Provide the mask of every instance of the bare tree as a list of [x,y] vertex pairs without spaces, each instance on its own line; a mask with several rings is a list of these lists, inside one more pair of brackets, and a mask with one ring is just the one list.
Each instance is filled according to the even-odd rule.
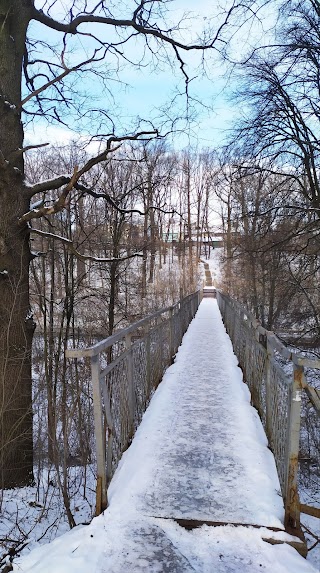
[[257,171],[279,173],[294,182],[306,201],[307,208],[315,211],[320,216],[320,192],[319,169],[320,149],[319,145],[320,123],[320,109],[319,105],[320,85],[319,81],[320,63],[319,43],[320,39],[320,14],[319,3],[313,0],[306,1],[290,0],[280,4],[278,25],[275,30],[274,43],[268,46],[260,46],[248,59],[239,72],[243,82],[243,89],[239,90],[238,99],[240,105],[245,105],[246,112],[243,116],[234,135],[233,145],[239,149],[242,156],[248,161],[255,163]]
[[[96,110],[92,109],[91,100],[81,89],[82,78],[89,77],[92,85],[99,81],[101,88],[112,98],[112,81],[121,77],[122,65],[137,66],[164,64],[168,59],[180,69],[185,83],[185,92],[189,91],[189,78],[183,54],[193,51],[217,50],[223,43],[224,30],[234,12],[245,10],[231,1],[223,20],[218,23],[217,29],[207,28],[202,36],[189,44],[184,41],[181,22],[172,22],[168,15],[167,2],[132,2],[131,8],[125,3],[111,7],[105,2],[72,1],[60,19],[62,7],[57,1],[12,0],[0,0],[0,113],[1,121],[0,144],[0,317],[2,334],[0,340],[0,367],[1,377],[0,478],[3,488],[26,483],[32,480],[31,347],[34,328],[29,299],[29,264],[32,257],[29,246],[30,226],[35,219],[48,217],[65,209],[73,193],[90,191],[86,185],[86,174],[96,165],[106,160],[124,141],[148,139],[158,135],[158,130],[146,121],[133,130],[121,132],[108,112],[108,107]],[[24,145],[24,125],[38,117],[45,117],[50,121],[76,126],[77,121],[80,130],[90,129],[91,135],[104,142],[100,152],[78,165],[74,164],[71,172],[65,174],[63,168],[55,178],[29,185],[25,180],[24,155],[30,147]],[[44,203],[30,206],[30,200],[39,193],[46,193]],[[136,60],[131,47],[140,38]],[[38,36],[37,41],[32,37],[33,28]]]

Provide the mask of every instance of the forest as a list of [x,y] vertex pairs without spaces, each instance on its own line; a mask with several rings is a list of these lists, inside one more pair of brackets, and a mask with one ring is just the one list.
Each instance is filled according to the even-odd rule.
[[[59,1],[0,0],[0,319],[0,401],[1,405],[0,448],[1,507],[3,520],[0,531],[0,572],[8,571],[8,561],[32,540],[49,540],[76,524],[90,521],[94,511],[94,451],[92,391],[86,365],[66,359],[66,349],[88,346],[163,307],[169,306],[203,286],[203,262],[213,256],[220,260],[220,270],[214,286],[243,304],[267,330],[274,331],[283,342],[309,356],[320,358],[320,217],[320,6],[317,0],[248,1],[242,4],[226,1],[218,12],[199,18],[193,30],[187,12],[171,11],[169,1],[113,3],[73,0],[67,8]],[[190,140],[190,127],[202,101],[193,90],[193,80],[214,83],[220,65],[228,81],[227,96],[238,113],[223,142],[203,145]],[[144,70],[180,77],[163,107],[150,115],[128,120],[128,114],[120,116],[114,83],[127,83],[127,69],[134,75]],[[301,486],[316,500],[320,476],[319,421],[305,402],[301,446]],[[65,142],[62,132],[60,144],[42,141],[40,134],[45,124],[73,131],[72,140]],[[306,523],[310,547],[319,547],[319,534]],[[189,134],[188,143],[174,143],[174,135]],[[320,378],[315,373],[313,383],[320,393]],[[39,138],[35,143],[30,139],[31,127]],[[102,104],[97,92],[105,94]]]

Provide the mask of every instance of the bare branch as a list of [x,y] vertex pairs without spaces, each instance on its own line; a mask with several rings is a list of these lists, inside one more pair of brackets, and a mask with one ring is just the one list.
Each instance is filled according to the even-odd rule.
[[[33,11],[33,19],[57,31],[63,32],[67,34],[77,34],[79,25],[86,23],[97,23],[123,28],[131,28],[141,34],[146,36],[150,35],[170,45],[187,51],[194,50],[203,50],[213,48],[215,43],[218,39],[222,29],[228,22],[232,12],[239,6],[234,4],[228,12],[225,20],[218,30],[214,37],[209,42],[201,44],[185,44],[176,40],[157,28],[141,24],[136,21],[136,10],[133,19],[120,19],[98,16],[90,14],[86,14],[80,15],[73,19],[68,25],[55,20],[34,8]],[[144,3],[142,2],[138,9],[142,8]]]
[[32,186],[26,186],[25,191],[27,195],[30,199],[38,193],[47,192],[45,191],[53,190],[57,189],[69,183],[72,178],[64,175],[52,179],[43,181]]
[[10,154],[9,159],[11,161],[16,158],[20,156],[24,153],[30,150],[36,149],[48,146],[50,144],[48,143],[42,143],[44,144],[30,145],[23,148],[18,149],[14,151]]
[[[116,203],[108,193],[98,193],[80,184],[76,184],[75,188],[86,193],[91,196],[97,199],[101,198],[106,200],[115,210],[122,214],[131,214],[135,213],[145,217],[149,212],[153,211],[157,211],[165,214],[169,214],[173,215],[176,214],[180,216],[179,212],[174,209],[167,210],[162,208],[151,205],[145,210],[143,211],[137,208],[127,209],[119,207]],[[138,184],[129,191],[129,193],[133,191],[142,185]]]
[[62,236],[53,234],[53,233],[43,231],[34,228],[30,228],[30,233],[33,233],[49,239],[57,240],[61,242],[66,245],[69,250],[79,259],[83,261],[90,261],[96,263],[109,263],[120,262],[134,258],[143,256],[139,251],[127,256],[122,257],[104,258],[97,257],[90,255],[84,255],[78,251],[74,246],[73,241]]
[[19,107],[23,107],[25,103],[26,103],[33,98],[37,96],[51,86],[62,81],[62,79],[71,73],[78,70],[89,63],[93,62],[97,53],[100,50],[95,50],[93,56],[87,60],[76,65],[71,68],[67,68],[64,63],[63,54],[61,55],[64,70],[62,73],[47,82],[39,88],[32,92],[21,101]]
[[[120,148],[122,143],[126,141],[149,141],[155,137],[161,137],[156,129],[152,131],[141,131],[133,135],[121,136],[118,137],[113,135],[108,139],[105,150],[101,153],[87,161],[84,166],[70,177],[66,176],[62,176],[36,184],[31,187],[25,187],[25,192],[30,199],[36,194],[50,190],[57,189],[64,185],[68,185],[58,200],[50,207],[43,208],[42,210],[30,211],[21,217],[20,222],[25,222],[35,218],[39,218],[45,215],[56,213],[62,210],[65,205],[65,199],[71,188],[76,186],[81,176],[88,172],[93,167],[98,164],[107,160],[109,154],[114,152]],[[118,145],[113,146],[114,143],[118,143]],[[65,191],[67,195],[64,197]]]
[[37,209],[33,209],[22,216],[19,220],[20,224],[24,223],[36,218],[40,218],[45,216],[54,214],[61,211],[65,207],[67,198],[75,183],[77,179],[78,166],[75,166],[73,175],[68,183],[57,200],[53,204],[48,207],[43,206],[43,207]]
[[[106,149],[102,153],[95,157],[90,159],[83,167],[78,173],[77,180],[85,173],[89,171],[93,166],[102,162],[106,160],[109,153],[113,152],[120,148],[121,144],[125,141],[132,141],[139,140],[148,141],[155,137],[159,137],[159,134],[157,130],[151,131],[143,131],[139,132],[134,135],[122,136],[119,137],[115,136],[111,136],[107,141]],[[115,147],[111,147],[113,143],[119,143]]]

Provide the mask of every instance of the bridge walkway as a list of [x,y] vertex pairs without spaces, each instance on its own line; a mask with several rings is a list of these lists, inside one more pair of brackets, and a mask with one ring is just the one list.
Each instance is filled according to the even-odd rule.
[[[108,491],[109,508],[87,527],[69,534],[68,553],[57,538],[50,553],[43,551],[38,562],[29,562],[30,567],[21,571],[44,571],[46,564],[56,562],[59,573],[82,573],[81,558],[91,573],[118,573],[122,572],[175,573],[258,573],[311,573],[315,571],[289,544],[299,541],[285,533],[283,524],[284,510],[274,461],[256,411],[250,405],[250,398],[225,328],[215,299],[206,298],[202,301],[195,318],[191,323],[173,364],[167,371],[151,402],[131,445],[123,456]],[[43,569],[36,569],[39,562]]]
[[[278,493],[277,477],[272,455],[267,446],[256,411],[250,406],[248,393],[228,336],[225,332],[216,301],[206,298],[201,304],[196,317],[185,336],[173,366],[168,369],[153,401],[150,405],[131,447],[125,455],[117,476],[109,490],[109,502],[130,506],[144,515],[195,523],[220,523],[249,524],[283,529],[283,513],[282,500]],[[130,464],[130,472],[124,468]]]

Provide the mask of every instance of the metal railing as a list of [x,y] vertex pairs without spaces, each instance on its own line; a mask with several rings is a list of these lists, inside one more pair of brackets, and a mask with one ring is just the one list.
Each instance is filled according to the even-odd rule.
[[309,401],[320,415],[320,396],[318,391],[307,383],[305,375],[305,368],[320,369],[320,360],[308,358],[298,353],[292,352],[282,344],[275,334],[263,328],[255,318],[235,300],[217,291],[217,300],[221,314],[244,376],[244,380],[249,386],[252,403],[258,411],[268,438],[270,447],[274,455],[285,508],[285,525],[287,529],[300,530],[300,511],[318,516],[319,509],[300,504],[298,489],[298,467],[302,393],[306,392]]
[[90,347],[66,350],[66,357],[78,359],[90,358],[94,414],[97,466],[96,514],[101,513],[107,506],[107,487],[123,453],[128,447],[145,411],[153,393],[162,379],[165,369],[171,364],[181,342],[182,338],[197,310],[201,299],[200,291],[186,297],[174,305],[158,311]]

